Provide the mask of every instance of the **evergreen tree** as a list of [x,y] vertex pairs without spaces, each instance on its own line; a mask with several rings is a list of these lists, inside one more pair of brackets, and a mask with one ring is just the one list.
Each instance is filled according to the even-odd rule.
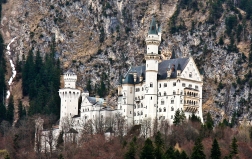
[[63,131],[61,131],[58,137],[57,142],[56,148],[58,149],[62,146],[64,142],[63,137]]
[[6,120],[10,122],[12,124],[13,123],[14,115],[14,102],[12,94],[11,96],[10,94],[8,108],[6,114]]
[[175,159],[175,154],[173,153],[175,153],[173,148],[171,147],[169,147],[165,153],[165,158],[168,159]]
[[87,81],[87,86],[86,87],[89,93],[92,94],[92,88],[90,76]]
[[211,156],[210,154],[211,159],[220,159],[221,157],[221,153],[219,145],[216,139],[214,139],[212,146],[211,152]]
[[173,159],[178,159],[179,158],[180,159],[181,155],[180,157],[180,152],[176,149],[174,153],[174,157],[176,157]]
[[6,119],[6,109],[5,104],[4,106],[1,102],[0,104],[0,123],[3,122],[1,121]]
[[158,131],[155,137],[155,144],[156,146],[155,151],[155,155],[156,159],[162,159],[163,157],[163,150],[164,142],[161,136],[161,133]]
[[206,156],[203,151],[204,148],[202,144],[200,139],[197,139],[193,148],[193,153],[192,151],[191,159],[205,159],[206,157]]
[[18,108],[18,113],[19,119],[22,119],[25,115],[26,117],[26,111],[22,104],[22,101],[19,101]]
[[224,42],[223,37],[220,37],[219,41],[219,45],[224,45]]
[[125,155],[124,154],[124,159],[135,159],[136,151],[136,138],[134,137],[130,143],[129,148]]
[[144,146],[141,152],[140,159],[155,159],[154,151],[154,147],[151,140],[148,138],[147,138],[145,142]]
[[0,103],[3,104],[1,103],[5,104],[4,103],[6,92],[6,87],[5,78],[6,66],[6,62],[4,56],[4,41],[1,34],[0,35]]
[[230,155],[232,156],[236,154],[238,154],[238,150],[237,139],[235,137],[232,139],[231,148]]
[[173,124],[175,125],[179,125],[181,122],[180,111],[178,108],[175,113]]
[[210,113],[209,112],[207,113],[206,126],[208,130],[212,130],[214,126],[214,122],[213,121]]
[[184,112],[185,111],[181,110],[180,118],[180,122],[183,123],[186,121],[186,117]]
[[7,155],[5,155],[4,159],[10,159],[10,157],[8,153]]
[[63,155],[61,153],[58,158],[59,159],[64,159]]
[[191,120],[193,122],[201,122],[201,119],[193,113],[192,116],[189,116],[189,120]]
[[184,150],[181,152],[180,159],[189,159],[189,158],[185,152]]

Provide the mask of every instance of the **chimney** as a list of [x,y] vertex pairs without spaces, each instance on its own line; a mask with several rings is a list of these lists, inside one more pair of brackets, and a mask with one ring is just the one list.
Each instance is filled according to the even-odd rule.
[[135,72],[133,73],[134,83],[135,83],[137,79],[137,72]]
[[140,76],[140,82],[142,82],[143,78],[144,77]]
[[99,100],[99,96],[98,95],[94,96],[96,97],[96,102],[100,101]]
[[167,78],[170,78],[171,74],[171,72],[170,63],[167,69]]

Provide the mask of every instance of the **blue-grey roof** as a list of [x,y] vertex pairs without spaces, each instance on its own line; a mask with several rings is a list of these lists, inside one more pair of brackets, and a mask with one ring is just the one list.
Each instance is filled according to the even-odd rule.
[[153,17],[151,23],[150,22],[150,27],[148,33],[149,34],[158,34],[158,29],[157,28],[156,21],[155,17]]
[[[175,59],[165,60],[159,63],[158,66],[158,75],[157,75],[158,80],[165,79],[167,78],[167,71],[168,67],[170,67],[172,71],[170,78],[176,78],[177,76],[177,68],[180,68],[182,73],[184,69],[189,61],[189,58],[177,58]],[[131,68],[126,75],[124,80],[123,80],[122,84],[134,84],[134,82],[133,73],[136,72],[137,74],[137,79],[135,83],[135,84],[140,83],[140,76],[144,77],[143,78],[143,82],[145,79],[145,74],[146,66],[144,65],[145,66],[141,66],[131,67]],[[179,65],[180,63],[180,67],[178,67]]]
[[65,75],[66,74],[77,75],[70,69],[63,74]]
[[102,105],[104,103],[104,99],[102,98],[91,97],[87,97],[88,101],[92,104]]

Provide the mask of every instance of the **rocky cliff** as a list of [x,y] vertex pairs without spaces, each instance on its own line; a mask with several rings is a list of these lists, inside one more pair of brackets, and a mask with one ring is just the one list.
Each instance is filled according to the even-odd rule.
[[246,117],[250,118],[250,102],[252,81],[249,61],[251,38],[251,17],[247,17],[247,12],[241,8],[236,1],[227,2],[218,0],[208,1],[198,0],[181,1],[173,0],[143,0],[139,1],[127,0],[49,0],[35,0],[31,1],[23,0],[8,0],[8,3],[3,5],[1,28],[6,44],[15,37],[17,37],[12,44],[12,57],[15,62],[17,57],[22,60],[22,55],[26,55],[30,49],[39,50],[43,55],[50,51],[50,45],[54,39],[57,44],[57,49],[56,57],[60,58],[63,70],[72,69],[79,74],[78,86],[85,88],[89,79],[93,88],[100,82],[103,73],[106,74],[106,86],[111,92],[107,94],[114,94],[118,77],[126,71],[129,66],[136,65],[144,63],[143,59],[145,51],[145,38],[151,18],[155,15],[162,27],[162,42],[160,48],[162,59],[166,59],[170,57],[172,51],[176,52],[176,57],[193,56],[199,68],[204,74],[204,92],[203,97],[204,109],[211,112],[217,123],[225,118],[230,119],[235,111],[239,118]]

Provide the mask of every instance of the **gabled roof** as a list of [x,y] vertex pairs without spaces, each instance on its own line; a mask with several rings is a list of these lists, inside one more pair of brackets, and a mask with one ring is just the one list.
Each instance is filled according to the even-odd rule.
[[65,133],[77,133],[79,132],[72,128],[67,132]]
[[[168,67],[170,67],[172,72],[170,78],[176,78],[177,76],[177,69],[180,69],[182,73],[183,71],[190,59],[188,58],[175,58],[177,59],[173,59],[165,60],[163,61],[158,64],[158,80],[165,79],[167,78],[167,71]],[[144,81],[146,79],[145,74],[146,66],[137,66],[135,67],[131,67],[127,74],[126,73],[125,78],[122,83],[125,84],[134,84],[134,82],[133,73],[136,72],[137,74],[137,79],[135,83],[136,84],[140,83],[140,76],[144,77],[143,78]]]

